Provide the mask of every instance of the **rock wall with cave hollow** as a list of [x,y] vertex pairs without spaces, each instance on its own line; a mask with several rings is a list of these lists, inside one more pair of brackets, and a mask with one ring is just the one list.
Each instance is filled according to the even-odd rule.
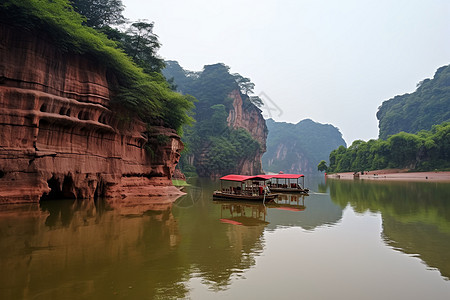
[[[43,198],[86,198],[107,197],[124,198],[145,197],[151,195],[169,195],[179,193],[171,184],[171,178],[183,147],[179,137],[174,130],[157,125],[149,131],[145,124],[136,118],[125,120],[117,115],[110,102],[112,88],[115,82],[114,75],[92,57],[61,52],[44,35],[23,31],[0,23],[0,203],[36,202]],[[161,139],[161,134],[167,138]]]

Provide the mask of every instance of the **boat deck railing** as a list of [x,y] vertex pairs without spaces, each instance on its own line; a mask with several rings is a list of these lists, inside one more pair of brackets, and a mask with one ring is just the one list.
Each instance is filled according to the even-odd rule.
[[286,188],[301,189],[301,187],[300,185],[296,183],[286,184],[277,184],[271,183],[273,184],[269,184],[269,188]]
[[222,189],[222,193],[224,193],[234,195],[244,195],[249,196],[262,195],[263,193],[263,188],[261,187],[247,187],[243,189],[242,189],[239,187],[232,187],[228,188],[224,188]]

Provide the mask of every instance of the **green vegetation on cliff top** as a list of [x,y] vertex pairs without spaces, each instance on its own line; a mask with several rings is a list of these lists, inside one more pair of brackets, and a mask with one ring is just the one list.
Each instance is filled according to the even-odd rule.
[[135,113],[144,121],[150,124],[160,124],[161,119],[165,126],[173,128],[180,132],[183,125],[192,121],[189,113],[193,106],[191,97],[182,95],[171,90],[170,85],[159,72],[153,72],[149,69],[144,69],[136,64],[136,57],[131,57],[125,53],[124,44],[108,39],[106,35],[98,30],[84,25],[86,18],[75,12],[68,0],[5,0],[0,5],[0,23],[11,25],[23,30],[27,30],[51,38],[54,45],[62,51],[80,54],[88,54],[107,67],[111,75],[116,78],[118,82],[112,101]]
[[415,92],[398,96],[383,102],[377,113],[377,117],[379,121],[379,138],[386,139],[391,135],[401,132],[416,133],[422,130],[430,130],[433,125],[441,124],[443,122],[450,121],[450,65],[439,68],[436,72],[433,79],[426,79],[419,83]]

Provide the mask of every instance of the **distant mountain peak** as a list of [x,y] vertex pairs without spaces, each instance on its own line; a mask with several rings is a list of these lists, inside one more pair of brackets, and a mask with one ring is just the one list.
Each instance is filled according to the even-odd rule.
[[277,122],[272,119],[265,120],[269,131],[267,142],[267,151],[263,157],[263,169],[267,172],[275,172],[282,171],[288,173],[316,173],[318,163],[322,160],[328,161],[330,152],[342,145],[347,147],[338,128],[330,124],[323,124],[312,120],[308,118],[300,121],[296,124],[284,122]]

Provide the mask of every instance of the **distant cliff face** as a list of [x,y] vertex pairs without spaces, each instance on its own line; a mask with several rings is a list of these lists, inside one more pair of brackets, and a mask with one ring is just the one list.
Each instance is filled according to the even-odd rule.
[[59,52],[44,36],[28,32],[22,32],[0,23],[0,203],[38,201],[42,196],[60,198],[89,198],[101,196],[119,197],[138,196],[161,193],[161,189],[169,189],[170,179],[183,147],[180,139],[172,129],[156,127],[149,133],[144,123],[136,119],[124,121],[115,114],[110,103],[111,87],[114,83],[114,74],[107,74],[106,68],[89,57]]
[[264,159],[264,170],[267,172],[277,173],[281,171],[285,173],[313,173],[317,167],[314,168],[314,164],[301,148],[299,148],[296,142],[290,141],[285,141],[287,142],[282,142],[273,148],[274,152],[270,152]]
[[229,127],[234,129],[241,128],[247,130],[250,134],[261,146],[254,157],[242,160],[237,166],[236,173],[244,175],[253,175],[262,173],[262,157],[266,150],[266,141],[268,132],[266,123],[259,109],[255,105],[249,104],[245,105],[239,91],[235,90],[229,95],[233,100],[233,104],[228,116],[227,121]]
[[317,172],[317,165],[322,160],[328,161],[330,152],[341,145],[346,146],[341,134],[337,128],[329,124],[320,124],[308,119],[302,121],[296,124],[292,124],[283,122],[277,122],[270,119],[266,121],[269,132],[267,139],[267,151],[262,160],[264,171],[277,173],[280,171],[287,173],[313,173]]

